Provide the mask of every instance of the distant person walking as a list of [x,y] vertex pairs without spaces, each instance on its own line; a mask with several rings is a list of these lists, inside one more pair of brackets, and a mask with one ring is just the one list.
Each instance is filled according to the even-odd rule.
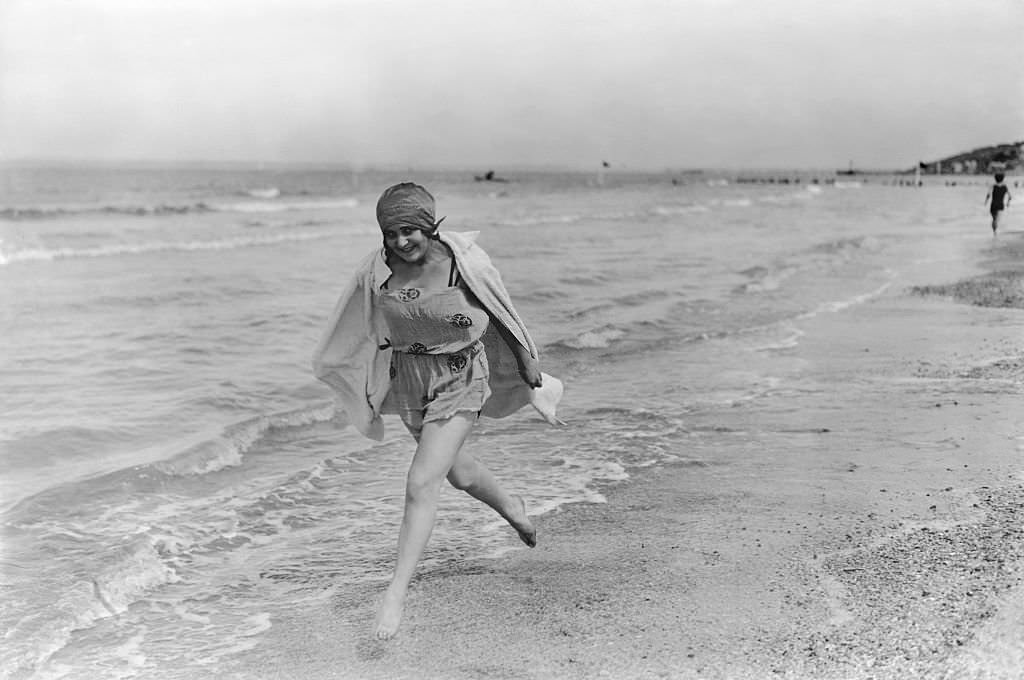
[[1003,173],[995,173],[994,177],[995,183],[990,189],[985,198],[987,204],[991,198],[991,202],[989,206],[992,219],[991,225],[993,236],[996,236],[1002,212],[1009,207],[1011,196],[1007,187],[1003,182],[1005,177]]

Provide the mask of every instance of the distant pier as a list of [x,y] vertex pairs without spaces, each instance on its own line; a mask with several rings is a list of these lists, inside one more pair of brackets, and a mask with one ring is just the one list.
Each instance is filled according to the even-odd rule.
[[[870,184],[882,186],[916,187],[933,186],[989,186],[993,180],[991,175],[978,174],[974,175],[959,174],[937,175],[932,174],[919,176],[903,173],[835,173],[823,172],[819,173],[807,172],[790,173],[780,172],[738,174],[730,178],[725,172],[716,176],[735,184],[788,185],[833,185]],[[1014,187],[1023,186],[1022,179],[1008,176],[1006,183]],[[679,183],[673,179],[674,184]]]

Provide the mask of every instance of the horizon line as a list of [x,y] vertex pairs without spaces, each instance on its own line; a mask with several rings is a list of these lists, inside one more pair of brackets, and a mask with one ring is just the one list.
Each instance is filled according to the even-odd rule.
[[[242,167],[253,170],[280,168],[314,168],[344,170],[356,172],[376,171],[455,172],[486,168],[485,172],[501,166],[494,163],[488,166],[469,163],[465,164],[414,165],[390,162],[363,163],[359,162],[306,160],[192,159],[129,158],[115,159],[68,157],[23,157],[19,158],[0,158],[0,167],[93,166],[105,166],[204,167],[212,169],[236,169]],[[593,167],[587,166],[551,163],[541,164],[509,164],[495,173],[520,171],[634,173],[683,173],[755,171],[760,172],[828,172],[845,171],[848,167],[765,165],[733,166],[633,166],[624,164],[603,166],[604,161],[597,161]],[[864,167],[855,169],[859,173],[901,173],[914,170],[916,163],[900,167]]]

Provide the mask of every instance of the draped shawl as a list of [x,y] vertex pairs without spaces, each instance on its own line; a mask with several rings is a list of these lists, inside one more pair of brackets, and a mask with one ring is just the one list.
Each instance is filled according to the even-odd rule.
[[[388,328],[373,299],[380,286],[392,274],[381,249],[377,249],[362,261],[341,293],[313,356],[313,371],[316,377],[333,388],[351,424],[367,437],[379,440],[384,436],[381,407],[390,388],[390,367],[392,350],[387,344]],[[542,373],[543,386],[535,389],[525,384],[519,374],[517,358],[492,322],[483,338],[489,367],[491,395],[482,408],[481,415],[496,418],[507,417],[529,403],[535,406],[548,422],[560,424],[553,412],[562,394],[561,381]],[[463,280],[494,320],[504,326],[515,340],[535,358],[539,356],[535,344],[513,305],[499,273],[484,250],[474,243],[479,232],[440,232],[438,236],[452,251]]]

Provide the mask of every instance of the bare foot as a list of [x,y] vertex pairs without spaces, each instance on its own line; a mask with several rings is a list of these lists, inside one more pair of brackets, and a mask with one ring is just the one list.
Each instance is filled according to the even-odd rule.
[[509,515],[508,520],[509,524],[517,531],[520,538],[527,546],[532,548],[536,546],[537,542],[536,537],[536,530],[530,521],[526,511],[525,500],[520,496],[513,496],[514,499],[518,501],[518,512]]
[[375,639],[386,640],[393,638],[396,634],[404,611],[404,594],[393,594],[390,589],[385,594],[379,610],[373,632]]

